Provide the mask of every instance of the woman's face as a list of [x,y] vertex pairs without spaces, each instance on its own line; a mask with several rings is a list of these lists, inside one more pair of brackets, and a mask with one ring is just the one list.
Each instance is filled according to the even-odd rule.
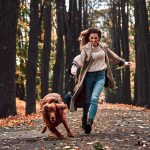
[[90,41],[93,47],[97,47],[99,44],[100,39],[97,33],[91,33],[89,37],[89,41]]

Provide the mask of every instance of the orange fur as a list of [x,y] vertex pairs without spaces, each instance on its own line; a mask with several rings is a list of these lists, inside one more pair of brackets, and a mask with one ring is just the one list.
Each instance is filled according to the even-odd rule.
[[63,103],[62,99],[60,95],[56,93],[52,93],[47,95],[46,95],[41,102],[41,106],[43,117],[43,119],[46,125],[44,127],[42,131],[42,133],[46,132],[46,130],[47,128],[58,137],[60,138],[64,137],[62,135],[56,128],[60,123],[63,123],[68,133],[69,138],[70,137],[73,137],[73,135],[70,130],[68,126],[68,124],[66,120],[65,113],[66,108],[67,110],[67,105]]

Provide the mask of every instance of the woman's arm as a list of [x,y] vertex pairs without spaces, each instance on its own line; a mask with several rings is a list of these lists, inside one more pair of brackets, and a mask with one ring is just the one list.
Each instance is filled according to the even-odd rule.
[[109,48],[107,45],[108,44],[103,44],[104,47],[107,53],[109,60],[113,62],[113,63],[118,65],[121,66],[125,65],[125,60],[120,57],[111,50]]
[[108,48],[107,50],[108,58],[114,63],[120,66],[124,65],[125,64],[125,60],[124,60],[112,51]]
[[106,48],[109,59],[114,63],[120,66],[118,69],[122,68],[123,67],[129,66],[132,67],[132,63],[131,62],[127,62],[116,54],[111,50],[109,49],[107,45],[106,45],[105,49]]
[[73,63],[71,64],[73,64],[71,68],[71,74],[76,75],[77,73],[78,68],[82,67],[84,63],[86,56],[86,55],[85,51],[82,51],[80,55],[78,55],[73,59]]

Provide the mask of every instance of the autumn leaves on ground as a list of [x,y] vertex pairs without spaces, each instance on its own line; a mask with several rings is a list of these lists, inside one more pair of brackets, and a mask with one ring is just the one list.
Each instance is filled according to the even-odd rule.
[[19,149],[23,150],[28,149],[41,149],[45,150],[50,149],[60,149],[60,150],[64,149],[85,150],[83,149],[90,150],[96,150],[100,149],[113,150],[111,149],[118,150],[139,150],[137,149],[148,150],[150,147],[150,110],[140,107],[118,104],[109,104],[105,103],[103,104],[99,104],[99,108],[93,127],[92,133],[89,135],[84,134],[83,129],[82,131],[81,125],[82,109],[77,109],[79,110],[71,114],[68,110],[67,119],[70,127],[75,136],[74,138],[67,138],[65,129],[62,124],[57,129],[66,137],[62,140],[57,140],[48,130],[45,134],[41,134],[42,127],[43,125],[42,116],[40,112],[40,107],[37,101],[37,113],[31,115],[25,116],[25,102],[23,101],[17,100],[17,110],[18,116],[11,117],[4,119],[0,119],[0,149]]
[[13,116],[11,116],[5,119],[0,119],[0,128],[5,127],[13,127],[18,126],[20,127],[24,125],[25,124],[30,125],[28,126],[32,126],[33,124],[33,120],[37,119],[42,118],[41,113],[39,113],[40,109],[40,105],[38,101],[36,105],[37,112],[36,114],[32,114],[32,115],[25,116],[25,101],[22,101],[17,99],[16,101],[17,113],[19,115]]

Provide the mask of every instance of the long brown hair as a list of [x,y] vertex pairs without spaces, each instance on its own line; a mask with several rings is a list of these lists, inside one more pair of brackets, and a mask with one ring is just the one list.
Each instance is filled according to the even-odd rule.
[[83,46],[89,42],[89,37],[91,33],[97,33],[100,39],[101,39],[101,30],[95,27],[91,27],[87,29],[82,31],[80,34],[79,40],[80,42],[80,51],[81,51]]

